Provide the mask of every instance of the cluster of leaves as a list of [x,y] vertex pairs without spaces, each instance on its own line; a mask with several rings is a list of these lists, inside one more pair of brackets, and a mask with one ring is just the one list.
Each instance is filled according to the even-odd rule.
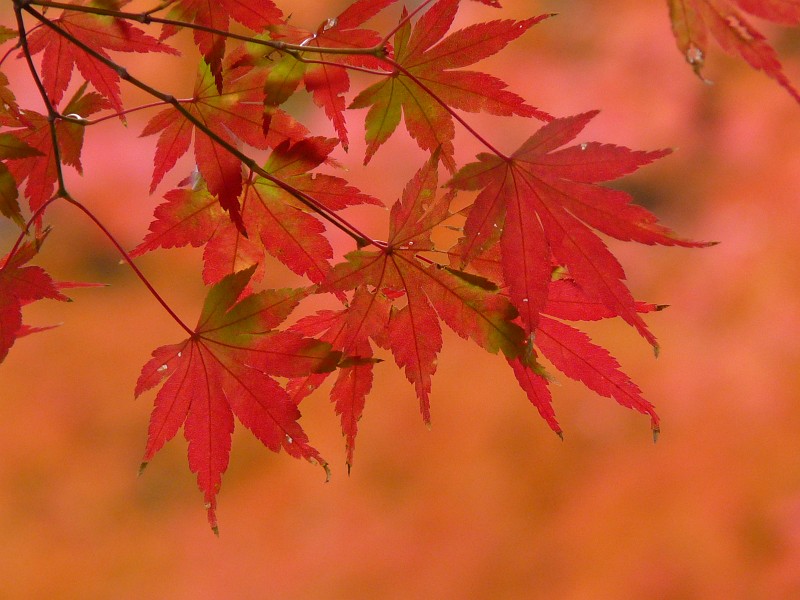
[[[109,233],[64,186],[64,164],[79,170],[85,130],[92,124],[140,109],[156,109],[141,135],[156,137],[151,193],[191,148],[196,168],[177,188],[167,191],[141,244],[123,255],[188,337],[157,349],[142,370],[135,395],[157,387],[143,465],[182,428],[189,444],[189,463],[207,504],[209,522],[216,529],[216,499],[228,462],[234,416],[270,449],[328,467],[299,425],[299,404],[330,375],[336,375],[330,394],[346,440],[346,466],[352,465],[357,428],[380,356],[391,356],[415,389],[423,419],[429,423],[432,380],[442,346],[442,324],[491,353],[501,353],[533,405],[559,436],[549,385],[556,370],[620,404],[650,416],[654,434],[660,426],[656,412],[610,354],[567,322],[622,317],[657,350],[658,344],[641,316],[661,307],[633,299],[622,267],[597,234],[647,244],[703,246],[676,236],[625,193],[602,185],[668,154],[666,150],[647,152],[578,139],[596,112],[557,118],[531,105],[494,76],[467,68],[499,51],[551,15],[487,21],[451,31],[461,0],[426,0],[413,9],[395,8],[396,0],[359,0],[312,32],[295,26],[271,0],[167,1],[146,12],[124,12],[129,0],[14,1],[16,28],[0,27],[0,40],[18,42],[4,57],[25,58],[47,110],[44,114],[19,106],[5,76],[0,71],[0,212],[21,226],[20,240],[0,265],[0,360],[18,337],[37,330],[21,324],[21,306],[42,298],[65,300],[58,285],[40,267],[24,266],[35,256],[48,229],[43,224],[48,206],[58,198],[76,206]],[[347,206],[388,204],[319,169],[338,165],[333,152],[349,146],[347,115],[365,108],[366,164],[397,130],[400,122],[428,157],[390,210],[387,241],[363,233],[339,214]],[[737,53],[796,95],[769,46],[726,0],[669,0],[678,45],[699,73],[710,31],[726,52]],[[146,252],[189,245],[204,248],[203,280],[211,287],[196,327],[189,327],[168,307],[131,261]],[[169,37],[190,30],[201,57],[192,94],[182,100],[151,87],[112,59],[110,52],[175,53]],[[537,119],[530,136],[515,152],[505,154],[468,125],[463,112]],[[332,123],[334,138],[317,136],[280,107],[303,88]],[[306,288],[254,291],[264,279],[267,254],[309,281]],[[735,0],[741,9],[778,22],[796,23],[800,15],[797,3]],[[487,148],[472,163],[458,166],[453,145],[457,124]],[[278,327],[311,295],[326,295],[335,306]],[[126,109],[120,93],[120,80],[152,94],[153,104]],[[355,251],[336,257],[330,242],[329,227],[344,231],[355,240]],[[383,35],[364,25],[389,9],[397,9],[397,25]],[[347,102],[353,71],[372,79]],[[443,244],[436,232],[458,230],[456,243]],[[26,222],[19,203],[21,185],[32,215]],[[69,101],[63,101],[77,68],[79,83]],[[472,200],[462,209],[453,208],[458,193]],[[153,36],[139,27],[160,28]],[[477,0],[498,9],[496,0]]]

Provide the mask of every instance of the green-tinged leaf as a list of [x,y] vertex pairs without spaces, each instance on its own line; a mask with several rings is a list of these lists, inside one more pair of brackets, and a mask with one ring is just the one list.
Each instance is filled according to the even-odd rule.
[[278,452],[282,449],[292,456],[325,465],[317,450],[309,445],[307,436],[298,423],[300,413],[285,390],[273,379],[274,375],[294,377],[329,369],[341,359],[341,353],[332,353],[330,344],[291,333],[274,330],[288,315],[305,294],[290,290],[270,290],[242,297],[255,270],[255,266],[230,275],[210,289],[196,327],[189,339],[156,349],[151,360],[144,366],[136,387],[136,396],[164,382],[156,397],[143,462],[148,463],[159,449],[183,427],[189,446],[188,454],[190,469],[195,473],[207,507],[209,523],[213,529],[217,529],[216,500],[228,462],[235,416],[270,450]]
[[16,182],[4,163],[0,163],[0,212],[3,216],[12,220],[23,229],[25,225],[25,221],[22,216],[18,198],[19,194],[17,189]]
[[396,129],[402,113],[408,131],[422,149],[432,152],[440,150],[442,162],[451,172],[455,171],[453,138],[455,134],[453,119],[449,111],[453,109],[507,116],[514,115],[550,119],[547,114],[529,105],[520,97],[506,90],[503,81],[483,73],[453,70],[473,64],[496,53],[549,14],[521,21],[506,20],[474,25],[445,36],[452,25],[460,0],[439,0],[424,13],[413,27],[406,19],[407,13],[402,14],[403,24],[396,32],[394,40],[394,59],[399,67],[385,79],[363,90],[351,103],[350,108],[369,108],[366,119],[367,162]]

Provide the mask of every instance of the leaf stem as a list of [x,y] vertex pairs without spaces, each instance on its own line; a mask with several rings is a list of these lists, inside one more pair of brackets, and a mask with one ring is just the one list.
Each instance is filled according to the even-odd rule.
[[[71,116],[61,114],[60,119],[85,126],[95,125],[108,120],[115,119],[128,114],[142,110],[166,105],[164,101],[159,100],[159,101],[150,103],[127,109],[97,118],[98,119],[78,119],[70,117]],[[192,99],[177,99],[177,102],[184,103],[192,102]]]
[[172,309],[156,290],[146,277],[136,265],[128,253],[99,219],[84,205],[67,194],[64,199],[85,214],[103,233],[106,237],[114,246],[128,265],[134,272],[151,294],[161,305],[174,321],[192,337],[195,332],[188,326],[183,321]]

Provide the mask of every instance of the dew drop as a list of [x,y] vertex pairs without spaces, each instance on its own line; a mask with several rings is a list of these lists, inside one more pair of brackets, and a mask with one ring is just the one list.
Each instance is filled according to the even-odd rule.
[[179,359],[182,355],[182,352],[179,351],[177,354],[177,356]]
[[413,246],[414,242],[412,241],[411,240],[408,244],[408,246]]
[[162,364],[159,368],[158,366],[157,372],[161,372],[166,371],[168,367],[166,364]]
[[583,151],[585,151],[587,149],[588,145],[587,143],[583,143],[580,145],[580,149]]
[[498,224],[496,223],[494,224],[493,225],[494,228],[498,228]]
[[286,441],[288,444],[292,444],[293,442],[293,438],[291,436],[287,435],[286,436]]
[[207,510],[211,508],[211,503],[208,503],[208,502],[204,504],[204,508]]
[[699,48],[695,46],[691,46],[686,52],[686,59],[689,64],[694,65],[701,65],[704,60],[704,55],[703,51]]
[[323,28],[323,31],[327,31],[330,29],[335,28],[338,23],[338,19],[337,17],[328,18]]
[[528,303],[529,301],[529,299],[527,298],[525,298],[521,301],[524,303]]

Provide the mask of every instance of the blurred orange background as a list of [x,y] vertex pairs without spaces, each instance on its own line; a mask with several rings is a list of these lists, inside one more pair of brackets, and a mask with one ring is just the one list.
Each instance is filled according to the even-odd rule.
[[[555,0],[535,2],[506,1],[503,13],[473,2],[463,5],[458,23],[559,11],[484,66],[537,106],[559,116],[602,108],[585,137],[642,149],[674,147],[677,152],[619,183],[683,236],[723,242],[706,250],[663,249],[612,242],[637,298],[672,305],[647,319],[663,346],[659,360],[631,329],[614,321],[585,328],[597,342],[610,349],[660,412],[664,433],[654,446],[646,419],[565,380],[554,389],[555,407],[566,436],[561,443],[531,407],[503,361],[448,333],[434,382],[431,432],[422,425],[412,387],[390,363],[382,363],[360,427],[353,472],[347,477],[340,427],[327,399],[328,386],[304,402],[302,424],[334,470],[329,484],[317,468],[268,452],[240,425],[234,436],[231,463],[219,496],[220,539],[209,531],[200,494],[186,464],[186,443],[179,434],[137,479],[153,395],[132,399],[137,374],[153,349],[184,337],[97,231],[72,208],[57,205],[47,214],[55,228],[38,260],[56,279],[107,282],[106,289],[71,290],[75,303],[41,302],[25,309],[29,324],[65,323],[55,330],[19,340],[0,369],[0,528],[3,533],[2,598],[166,598],[407,599],[800,598],[800,198],[800,107],[769,78],[715,52],[706,68],[714,86],[703,85],[675,49],[664,2]],[[129,249],[141,240],[160,197],[192,167],[186,159],[152,198],[148,196],[154,140],[137,138],[150,113],[138,113],[127,129],[112,120],[87,130],[83,178],[69,172],[70,191],[98,215]],[[351,155],[340,154],[360,188],[392,202],[425,157],[402,135],[380,150],[369,168],[361,168],[364,112],[350,113]],[[193,323],[204,299],[198,250],[152,252],[137,263],[180,315]],[[183,62],[158,57],[118,56],[137,75],[178,95],[189,95],[195,72]],[[469,115],[469,122],[503,148],[514,150],[539,124]],[[779,51],[790,79],[800,85],[800,34],[759,23]],[[313,28],[347,2],[291,2],[295,21]],[[4,64],[22,105],[37,106],[36,95],[21,61]],[[295,104],[301,119],[319,134],[333,131],[304,99]],[[383,232],[385,211],[349,212],[358,225]],[[463,164],[481,149],[459,130],[457,157]],[[266,277],[270,287],[299,284],[276,263]],[[148,102],[140,92],[123,88],[127,104]],[[5,254],[15,232],[3,223],[0,238]],[[175,42],[190,57],[197,56],[188,37]],[[10,25],[8,5],[0,13]]]

